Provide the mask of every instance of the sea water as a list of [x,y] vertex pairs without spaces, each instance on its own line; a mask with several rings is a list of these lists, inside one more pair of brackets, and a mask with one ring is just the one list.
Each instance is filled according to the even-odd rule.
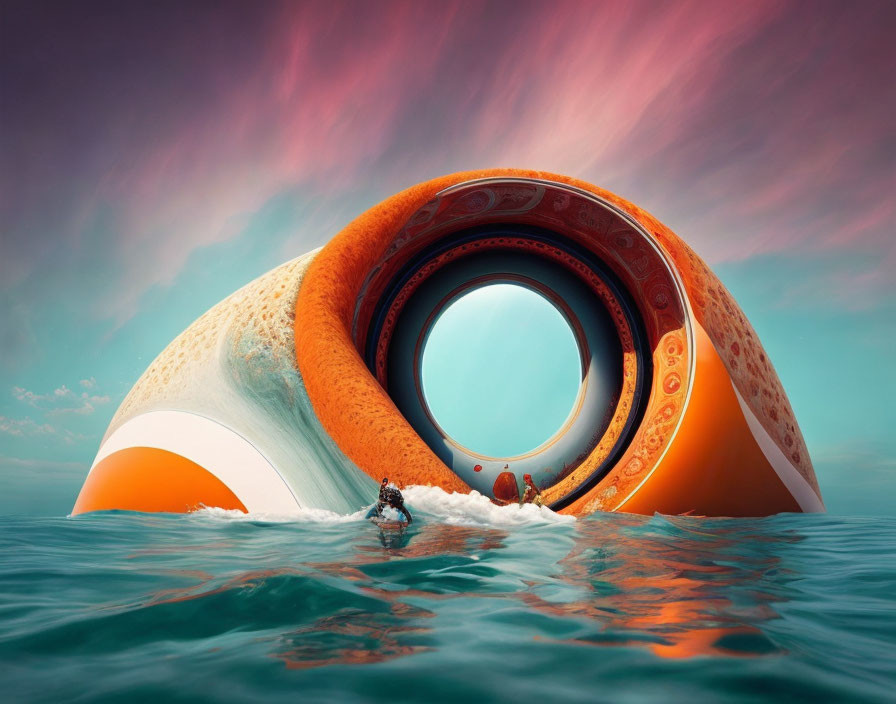
[[479,495],[449,495],[437,489],[411,488],[405,495],[416,521],[402,533],[385,534],[364,518],[364,509],[348,516],[310,510],[293,516],[251,516],[214,509],[183,516],[108,512],[72,518],[0,517],[0,700],[12,702],[121,701],[403,702],[762,702],[895,701],[896,683],[896,518],[781,515],[759,520],[601,514],[577,521],[534,506],[498,508]]

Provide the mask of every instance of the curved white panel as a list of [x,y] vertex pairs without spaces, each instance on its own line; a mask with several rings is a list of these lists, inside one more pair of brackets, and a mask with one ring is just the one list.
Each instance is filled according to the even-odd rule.
[[244,437],[214,420],[192,413],[170,410],[159,410],[135,416],[118,427],[103,443],[90,470],[112,453],[132,447],[149,447],[170,451],[191,460],[216,476],[237,496],[250,512],[294,513],[300,505],[281,476],[269,461]]
[[778,475],[782,482],[795,499],[804,512],[824,512],[825,508],[822,501],[802,475],[798,472],[765,430],[759,421],[750,409],[734,384],[732,386],[749,428],[769,463]]

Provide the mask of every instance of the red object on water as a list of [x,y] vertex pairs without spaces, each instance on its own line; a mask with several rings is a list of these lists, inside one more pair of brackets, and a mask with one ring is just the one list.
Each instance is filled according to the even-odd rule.
[[518,486],[516,478],[514,474],[510,472],[501,472],[495,480],[493,487],[493,494],[498,501],[511,502],[518,502],[520,498]]

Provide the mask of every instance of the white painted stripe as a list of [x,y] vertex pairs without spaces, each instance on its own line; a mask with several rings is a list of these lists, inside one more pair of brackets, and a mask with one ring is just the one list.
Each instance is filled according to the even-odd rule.
[[775,442],[762,426],[732,382],[732,386],[748,425],[761,450],[785,486],[795,499],[804,512],[824,512],[825,508],[823,502],[811,486],[787,458]]
[[201,466],[222,481],[240,500],[251,514],[261,512],[280,514],[294,513],[300,505],[281,476],[264,455],[245,438],[218,422],[193,413],[171,410],[149,412],[133,417],[117,428],[102,445],[91,469],[114,452],[133,447],[150,447],[169,451],[182,456]]

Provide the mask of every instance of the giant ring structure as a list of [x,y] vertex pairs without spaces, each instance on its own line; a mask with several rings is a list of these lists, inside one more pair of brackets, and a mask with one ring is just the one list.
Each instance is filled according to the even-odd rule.
[[[424,484],[464,493],[473,489],[500,502],[518,500],[524,474],[531,474],[549,507],[578,516],[598,511],[734,516],[825,510],[808,452],[783,388],[754,331],[735,301],[703,261],[677,236],[644,210],[592,184],[544,172],[500,169],[450,175],[411,187],[365,212],[323,247],[276,268],[216,305],[174,340],[145,371],[113,417],[72,513],[111,509],[186,512],[208,505],[251,512],[289,513],[308,506],[347,513],[370,502],[382,475],[402,485]],[[556,306],[573,330],[581,361],[581,383],[573,411],[559,432],[530,452],[514,457],[481,456],[448,436],[430,411],[420,383],[421,347],[442,309],[467,291],[496,282],[514,283],[538,292]]]

